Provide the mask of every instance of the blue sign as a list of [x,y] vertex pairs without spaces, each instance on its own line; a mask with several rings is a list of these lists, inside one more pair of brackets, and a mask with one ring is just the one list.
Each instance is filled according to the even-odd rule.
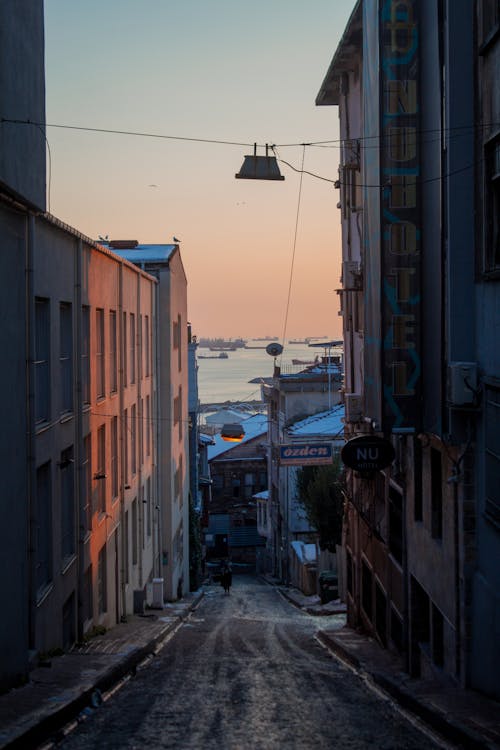
[[331,464],[333,459],[333,443],[312,443],[297,443],[280,445],[280,465],[312,465]]

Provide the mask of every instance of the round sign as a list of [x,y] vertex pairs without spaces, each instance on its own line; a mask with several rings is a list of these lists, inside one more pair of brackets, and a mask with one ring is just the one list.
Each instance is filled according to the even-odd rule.
[[387,439],[372,435],[363,435],[351,439],[344,445],[341,451],[341,458],[343,463],[350,468],[360,472],[374,472],[387,467],[394,461],[395,455],[395,451],[393,446]]

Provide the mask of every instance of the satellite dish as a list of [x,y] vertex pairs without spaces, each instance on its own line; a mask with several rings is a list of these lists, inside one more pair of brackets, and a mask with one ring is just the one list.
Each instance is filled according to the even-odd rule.
[[277,343],[270,343],[266,348],[266,352],[271,356],[275,357],[279,356],[282,352],[283,351],[283,347],[281,344]]

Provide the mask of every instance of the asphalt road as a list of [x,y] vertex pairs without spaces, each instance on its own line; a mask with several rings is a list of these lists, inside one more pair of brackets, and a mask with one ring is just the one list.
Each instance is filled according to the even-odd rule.
[[[330,655],[313,637],[320,627],[332,627],[336,618],[313,617],[298,610],[282,598],[277,590],[252,577],[234,576],[231,594],[226,596],[219,586],[210,587],[200,605],[148,666],[141,670],[84,722],[77,727],[60,746],[66,750],[96,748],[107,750],[173,748],[180,750],[249,750],[335,748],[353,750],[376,748],[387,750],[421,750],[438,746],[397,712],[391,703],[371,692],[360,678]],[[339,628],[344,619],[337,618]]]

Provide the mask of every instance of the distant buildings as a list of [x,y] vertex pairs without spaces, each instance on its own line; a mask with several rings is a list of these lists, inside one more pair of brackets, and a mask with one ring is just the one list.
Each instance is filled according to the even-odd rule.
[[296,482],[297,466],[288,465],[280,459],[280,445],[291,443],[312,443],[322,442],[343,444],[343,407],[339,407],[343,370],[338,357],[330,356],[331,361],[299,370],[295,368],[288,373],[276,366],[273,379],[262,387],[268,410],[268,433],[267,437],[269,484],[267,499],[262,497],[258,500],[260,525],[267,530],[266,556],[266,570],[286,582],[290,582],[291,570],[295,552],[292,541],[314,542],[317,536],[307,520],[297,496]]
[[500,17],[496,0],[437,2],[358,0],[317,97],[317,104],[339,106],[342,145],[338,181],[343,253],[341,303],[344,327],[346,438],[366,432],[387,438],[395,448],[396,462],[368,478],[349,472],[346,532],[348,623],[365,630],[397,654],[413,677],[444,673],[460,683],[499,697],[500,650],[497,625],[500,584],[497,561],[500,553],[500,351],[498,345],[500,290],[498,168],[500,114],[498,96]]
[[205,540],[207,560],[219,560],[225,557],[230,557],[233,563],[243,564],[250,570],[255,569],[257,557],[265,542],[264,538],[259,535],[257,527],[257,506],[254,495],[267,489],[268,483],[266,434],[267,436],[267,419],[265,415],[257,414],[242,421],[244,436],[240,442],[226,442],[219,434],[214,436],[212,444],[208,446],[208,459],[211,483],[211,497],[206,516]]

